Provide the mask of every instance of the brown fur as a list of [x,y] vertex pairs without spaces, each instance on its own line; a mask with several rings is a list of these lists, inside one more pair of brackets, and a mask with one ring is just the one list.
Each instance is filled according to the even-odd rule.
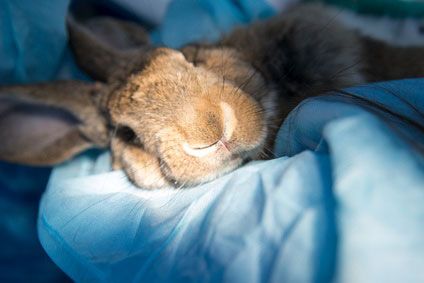
[[[215,44],[191,44],[179,50],[150,47],[144,31],[139,26],[115,20],[107,19],[82,25],[71,19],[69,23],[71,42],[79,65],[93,77],[105,83],[89,84],[78,82],[58,82],[46,85],[4,87],[0,89],[1,97],[24,103],[38,103],[63,110],[77,119],[78,123],[71,124],[72,141],[65,144],[58,141],[21,155],[22,148],[14,147],[12,140],[0,149],[0,159],[33,164],[58,163],[90,145],[111,147],[114,169],[123,168],[133,182],[143,188],[155,188],[169,186],[188,186],[211,180],[238,167],[246,160],[266,157],[266,147],[272,145],[276,130],[289,111],[305,98],[321,94],[326,91],[371,81],[402,78],[424,75],[424,58],[422,48],[396,48],[361,36],[338,23],[334,15],[317,5],[303,5],[272,19],[237,29]],[[107,36],[110,29],[112,38],[119,38],[124,45],[112,46],[110,39],[99,39],[97,34]],[[7,140],[6,125],[0,123],[0,136]],[[20,139],[33,138],[22,131]],[[40,152],[50,152],[47,158],[40,158]],[[410,52],[414,52],[415,60],[410,60]]]

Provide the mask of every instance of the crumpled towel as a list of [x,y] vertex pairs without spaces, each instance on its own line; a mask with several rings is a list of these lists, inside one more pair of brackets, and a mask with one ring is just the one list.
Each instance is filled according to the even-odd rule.
[[[404,123],[395,116],[378,116],[374,108],[355,106],[349,97],[327,96],[307,100],[292,112],[279,132],[276,149],[278,153],[288,155],[274,160],[251,163],[217,180],[194,188],[176,191],[172,190],[144,191],[133,187],[122,172],[109,172],[107,154],[80,157],[55,169],[41,203],[38,224],[41,243],[49,255],[70,277],[79,282],[326,282],[332,279],[342,282],[422,282],[424,278],[424,225],[424,159],[413,147],[409,140],[424,144],[424,136],[415,128]],[[349,89],[351,93],[378,103],[423,125],[424,97],[421,92],[424,86],[424,79],[384,83]]]
[[72,59],[71,53],[67,45],[67,37],[65,25],[65,21],[69,0],[62,0],[58,1],[54,0],[43,1],[32,4],[25,0],[15,0],[11,1],[0,1],[0,56],[1,60],[0,69],[0,84],[26,83],[56,79],[77,78],[85,78],[82,74],[76,67]]
[[[177,0],[171,2],[167,8],[164,19],[160,26],[152,33],[152,38],[154,42],[160,43],[173,48],[177,48],[190,42],[207,42],[219,39],[223,34],[236,26],[245,24],[255,20],[267,18],[275,14],[276,10],[266,0],[223,0],[219,1],[213,0]],[[293,2],[293,0],[286,0],[286,2]]]

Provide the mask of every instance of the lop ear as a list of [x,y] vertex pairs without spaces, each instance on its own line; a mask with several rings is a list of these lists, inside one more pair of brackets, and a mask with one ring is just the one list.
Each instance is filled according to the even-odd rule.
[[69,15],[67,20],[70,42],[71,46],[76,58],[77,64],[93,78],[105,82],[111,77],[113,73],[124,70],[142,55],[149,46],[149,38],[147,33],[140,25],[130,22],[107,17],[97,17],[83,21]]
[[46,84],[11,86],[0,86],[0,160],[31,165],[50,165],[61,162],[86,149],[93,146],[103,147],[108,144],[108,133],[106,120],[103,116],[99,106],[104,87],[98,83],[88,83],[72,81],[60,81]]

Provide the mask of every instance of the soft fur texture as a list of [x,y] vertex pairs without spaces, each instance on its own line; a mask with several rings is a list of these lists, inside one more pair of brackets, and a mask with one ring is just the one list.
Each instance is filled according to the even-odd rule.
[[[238,167],[247,160],[272,157],[271,147],[278,127],[289,111],[304,99],[327,91],[372,81],[424,76],[424,54],[422,48],[395,48],[384,43],[363,37],[341,25],[333,14],[320,5],[302,5],[269,20],[236,29],[215,44],[191,44],[179,50],[150,46],[144,29],[134,24],[112,19],[97,19],[84,23],[71,18],[69,22],[71,44],[79,65],[99,82],[95,83],[67,82],[0,88],[0,98],[6,106],[2,107],[3,117],[0,123],[0,136],[5,141],[0,148],[0,159],[31,164],[51,164],[63,161],[89,146],[111,147],[114,169],[123,169],[134,183],[143,188],[180,187],[193,185],[211,180]],[[37,115],[13,111],[15,106],[22,103],[37,106],[50,107],[74,117],[55,125],[66,125],[67,129],[62,136],[51,133],[54,138],[46,139],[47,131],[37,134],[42,124],[23,129],[11,120],[36,119]],[[45,119],[57,120],[59,116],[43,113]],[[14,132],[10,140],[8,131]],[[117,39],[121,45],[113,44]]]

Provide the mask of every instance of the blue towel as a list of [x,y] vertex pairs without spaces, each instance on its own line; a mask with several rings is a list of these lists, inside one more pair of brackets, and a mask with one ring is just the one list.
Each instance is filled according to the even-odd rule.
[[204,42],[213,41],[219,39],[223,34],[236,26],[242,25],[258,19],[263,19],[273,15],[277,12],[264,0],[226,0],[222,1],[206,0],[178,0],[170,3],[162,23],[152,33],[152,38],[154,42],[174,48],[178,48],[185,44],[192,42]]
[[[143,191],[134,187],[121,171],[109,172],[107,153],[80,157],[55,169],[41,204],[38,224],[40,240],[50,256],[73,279],[80,282],[327,282],[332,278],[342,282],[422,282],[424,257],[424,159],[410,142],[424,144],[424,135],[393,115],[380,115],[378,107],[357,105],[348,97],[330,95],[305,101],[291,113],[281,129],[277,139],[276,152],[284,156],[274,160],[251,163],[213,182],[189,189],[176,191]],[[424,98],[420,93],[424,86],[424,79],[383,83],[349,89],[348,92],[382,105],[419,123],[423,124]]]

